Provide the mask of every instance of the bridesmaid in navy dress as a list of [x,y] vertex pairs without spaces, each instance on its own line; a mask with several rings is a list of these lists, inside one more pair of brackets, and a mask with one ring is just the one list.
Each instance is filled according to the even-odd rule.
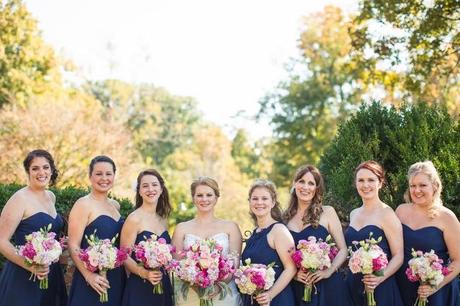
[[[441,195],[442,185],[440,178],[432,162],[427,161],[415,163],[411,166],[408,173],[409,188],[406,194],[407,204],[402,204],[397,208],[396,213],[403,225],[404,245],[404,263],[396,276],[401,290],[404,306],[413,306],[419,294],[422,297],[428,297],[429,306],[455,306],[459,302],[459,284],[457,276],[460,271],[460,245],[457,240],[460,235],[460,224],[454,213],[442,205]],[[412,282],[407,279],[405,272],[408,266],[408,261],[412,258],[411,249],[427,252],[434,251],[449,267],[450,272],[437,288]]]
[[[350,295],[344,279],[337,271],[339,267],[343,264],[347,256],[347,249],[340,221],[333,207],[322,205],[324,190],[324,182],[320,172],[317,168],[311,165],[306,165],[298,169],[293,180],[293,187],[290,196],[289,206],[284,215],[284,218],[296,244],[302,239],[306,240],[311,236],[322,239],[325,242],[328,235],[331,235],[335,242],[338,249],[338,252],[329,269],[312,273],[303,272],[300,268],[292,284],[295,297],[295,305],[310,306],[324,306],[335,305],[348,306],[352,304]],[[313,283],[317,289],[313,291],[311,302],[302,301],[305,284]]]
[[366,296],[364,292],[364,284],[369,290],[374,290],[375,299],[378,306],[401,306],[402,302],[400,294],[394,274],[398,270],[402,263],[403,259],[403,247],[402,226],[391,207],[381,201],[379,197],[379,192],[384,182],[384,171],[381,165],[374,161],[367,161],[360,164],[355,170],[355,186],[362,200],[362,206],[352,211],[350,215],[350,224],[345,233],[345,238],[348,246],[353,246],[352,241],[366,240],[372,232],[374,238],[383,237],[379,245],[387,255],[389,262],[382,276],[355,274],[348,270],[347,281],[350,290],[354,305],[361,306],[367,305]]
[[[136,244],[154,234],[165,239],[167,243],[171,243],[171,239],[167,230],[168,226],[167,218],[171,210],[168,192],[161,175],[155,169],[150,169],[141,172],[137,177],[136,194],[136,210],[129,215],[123,226],[121,237],[121,246],[131,248]],[[123,298],[122,306],[172,306],[172,290],[168,274],[164,272],[148,270],[138,264],[130,257],[125,263],[125,268],[130,272],[126,285]],[[153,294],[153,286],[160,282],[162,282],[163,294]]]
[[[28,185],[15,193],[8,201],[2,211],[0,219],[0,251],[7,259],[3,267],[0,277],[0,305],[17,306],[63,306],[68,302],[62,270],[59,263],[55,263],[48,267],[26,265],[23,258],[17,254],[15,249],[10,241],[12,237],[15,245],[25,245],[25,236],[51,224],[51,230],[57,234],[62,230],[63,220],[56,212],[54,194],[46,189],[49,184],[53,185],[58,175],[52,156],[45,150],[34,150],[29,153],[23,163],[28,176]],[[39,289],[39,282],[30,280],[30,274],[35,274],[39,280],[48,276],[49,288],[45,290]]]
[[[122,296],[126,275],[123,267],[116,268],[107,272],[107,278],[101,276],[96,272],[91,272],[85,268],[84,263],[79,259],[78,254],[80,250],[89,247],[84,235],[91,235],[96,231],[96,236],[101,239],[111,239],[120,233],[123,222],[119,212],[119,203],[114,200],[108,198],[108,193],[113,185],[116,169],[113,160],[106,156],[98,156],[92,159],[89,169],[89,176],[91,184],[91,192],[87,195],[77,200],[73,206],[69,216],[69,223],[68,230],[69,238],[68,242],[70,254],[76,266],[69,295],[69,306],[91,306],[96,305],[117,306],[121,306]],[[100,294],[107,291],[109,302],[100,303]]]
[[[290,252],[294,247],[294,242],[292,237],[285,225],[281,223],[281,212],[280,205],[277,199],[277,192],[274,184],[267,180],[256,180],[251,187],[249,191],[249,199],[250,213],[256,225],[256,227],[251,236],[246,242],[246,246],[242,254],[242,262],[250,257],[252,263],[264,264],[267,265],[274,262],[275,278],[275,282],[272,288],[265,292],[260,294],[255,298],[254,305],[261,305],[280,306],[295,305],[293,292],[291,287],[290,282],[296,273],[296,268],[294,263],[290,256]],[[252,304],[251,297],[247,295],[243,295],[243,306],[249,306]]]

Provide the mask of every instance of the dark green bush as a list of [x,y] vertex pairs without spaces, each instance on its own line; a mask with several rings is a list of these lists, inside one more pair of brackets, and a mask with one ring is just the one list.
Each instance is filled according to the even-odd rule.
[[404,202],[403,195],[407,188],[407,171],[410,165],[419,161],[432,160],[440,174],[444,187],[442,195],[444,205],[453,210],[458,217],[460,213],[460,127],[459,122],[450,116],[445,108],[438,106],[429,106],[423,103],[414,105],[405,105],[398,109],[375,102],[369,105],[363,105],[354,116],[340,126],[338,133],[332,143],[322,156],[320,168],[325,177],[328,191],[327,198],[346,218],[352,209],[361,205],[359,197],[353,186],[353,171],[358,164],[366,160],[372,159],[381,163],[386,171],[387,186],[381,191],[381,199],[394,208]]
[[[55,194],[56,198],[56,208],[57,212],[63,216],[66,220],[73,205],[77,199],[89,193],[89,189],[74,187],[66,187],[61,189],[57,188],[49,188]],[[9,198],[18,190],[23,187],[23,185],[15,184],[0,184],[0,211],[6,203]],[[119,202],[121,207],[120,212],[123,217],[125,217],[133,210],[133,206],[132,202],[128,199],[124,198],[118,198],[111,195],[111,197]]]
[[[67,226],[68,215],[72,206],[76,201],[79,198],[87,194],[89,191],[88,189],[73,187],[66,187],[61,189],[55,188],[49,189],[56,195],[56,208],[57,212],[63,216]],[[0,210],[2,210],[8,199],[18,190],[23,187],[23,185],[13,184],[0,184]],[[133,210],[133,205],[127,198],[123,198],[111,197],[120,203],[120,214],[126,218],[129,213]],[[0,262],[0,270],[3,263],[4,259],[1,255]],[[64,231],[68,231],[66,225]]]

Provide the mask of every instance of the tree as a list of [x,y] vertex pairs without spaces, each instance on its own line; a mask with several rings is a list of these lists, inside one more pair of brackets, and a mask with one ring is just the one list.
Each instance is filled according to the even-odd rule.
[[231,142],[219,127],[211,124],[203,124],[196,127],[193,132],[193,136],[190,145],[179,149],[169,156],[165,162],[164,170],[169,182],[173,182],[175,190],[181,190],[181,192],[174,194],[176,205],[182,203],[183,215],[190,218],[193,213],[193,206],[190,193],[190,183],[199,176],[209,176],[217,180],[221,190],[221,196],[216,207],[216,213],[218,216],[238,222],[241,228],[246,230],[252,227],[249,219],[247,199],[247,193],[250,183],[248,179],[241,174],[231,155]]
[[267,151],[263,140],[259,140],[250,145],[247,133],[244,129],[238,129],[238,130],[232,141],[231,151],[231,155],[240,172],[252,179],[267,176],[271,169],[271,165],[268,159],[264,154]]
[[460,134],[460,128],[459,121],[450,116],[446,109],[440,106],[430,106],[425,103],[421,103],[410,105],[406,104],[399,108],[384,106],[380,103],[375,102],[369,105],[363,105],[357,113],[339,127],[339,131],[331,145],[325,152],[321,160],[320,168],[325,178],[328,189],[328,200],[335,204],[345,217],[352,209],[360,205],[360,200],[353,186],[353,170],[361,162],[372,159],[381,163],[386,171],[387,187],[382,190],[381,197],[388,204],[395,208],[399,204],[404,202],[403,195],[407,188],[407,171],[410,165],[416,162],[426,160],[432,160],[440,174],[444,185],[443,196],[444,204],[451,209],[458,215],[460,214],[460,145],[458,141]]
[[117,164],[118,174],[121,178],[122,184],[116,184],[115,193],[120,189],[129,190],[131,186],[130,176],[136,166],[137,157],[132,143],[126,131],[109,119],[103,119],[103,108],[92,98],[78,93],[74,93],[57,101],[45,96],[31,100],[25,108],[15,105],[7,105],[0,112],[0,181],[4,183],[25,182],[25,176],[21,163],[26,154],[33,149],[42,148],[50,151],[54,157],[60,172],[59,185],[65,185],[87,186],[88,168],[89,162],[92,157],[103,154],[111,156]]
[[354,49],[354,59],[368,67],[369,71],[373,71],[377,66],[382,65],[386,66],[387,74],[373,74],[374,82],[381,82],[383,77],[392,71],[399,75],[395,82],[400,94],[417,101],[421,98],[428,102],[447,105],[451,113],[460,114],[459,89],[460,69],[460,4],[458,0],[446,0],[442,1],[430,0],[423,1],[409,0],[360,0],[360,12],[355,20],[356,28],[351,31]]
[[41,37],[37,27],[37,23],[32,17],[21,0],[0,0],[0,108],[8,103],[17,103],[25,106],[28,99],[38,94],[49,93],[60,87],[61,83],[59,70],[60,66],[52,48],[46,45]]
[[126,127],[130,131],[136,147],[146,164],[160,166],[168,156],[180,147],[189,145],[192,134],[193,126],[199,122],[199,114],[196,107],[196,101],[189,97],[174,96],[164,89],[148,84],[135,85],[116,80],[97,81],[86,83],[85,90],[99,100],[110,116]]
[[270,176],[279,184],[285,185],[289,182],[289,178],[298,166],[305,163],[317,163],[324,150],[334,136],[336,131],[337,122],[346,117],[356,109],[362,95],[365,91],[361,81],[362,71],[350,61],[351,40],[348,34],[348,29],[352,26],[339,8],[329,6],[322,12],[305,18],[305,28],[300,36],[299,47],[303,58],[291,68],[291,78],[285,82],[280,83],[277,89],[260,101],[259,116],[268,116],[274,129],[273,151],[273,172]]

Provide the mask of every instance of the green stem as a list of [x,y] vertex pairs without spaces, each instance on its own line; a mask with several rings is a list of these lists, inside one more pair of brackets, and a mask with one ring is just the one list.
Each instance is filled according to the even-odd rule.
[[374,293],[374,291],[366,291],[367,302],[367,306],[376,306],[377,304],[375,300]]
[[311,302],[312,288],[313,288],[311,284],[306,284],[304,288],[303,301],[307,302]]
[[156,294],[162,294],[164,293],[163,288],[161,280],[159,283],[153,286],[153,293]]

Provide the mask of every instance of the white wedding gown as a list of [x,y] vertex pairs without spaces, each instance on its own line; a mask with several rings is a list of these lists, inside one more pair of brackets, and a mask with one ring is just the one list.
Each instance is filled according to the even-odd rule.
[[[194,290],[190,289],[185,300],[179,290],[181,281],[175,277],[175,296],[176,306],[199,306],[199,298],[197,294]],[[228,285],[231,291],[231,294],[227,294],[225,298],[221,300],[218,299],[218,296],[213,299],[213,306],[240,306],[242,302],[234,281],[232,280]],[[219,233],[209,237],[214,239],[219,244],[223,247],[223,254],[227,255],[229,251],[229,239],[228,234],[224,233]],[[184,241],[184,249],[189,247],[198,240],[202,240],[202,238],[192,234],[185,234]]]

